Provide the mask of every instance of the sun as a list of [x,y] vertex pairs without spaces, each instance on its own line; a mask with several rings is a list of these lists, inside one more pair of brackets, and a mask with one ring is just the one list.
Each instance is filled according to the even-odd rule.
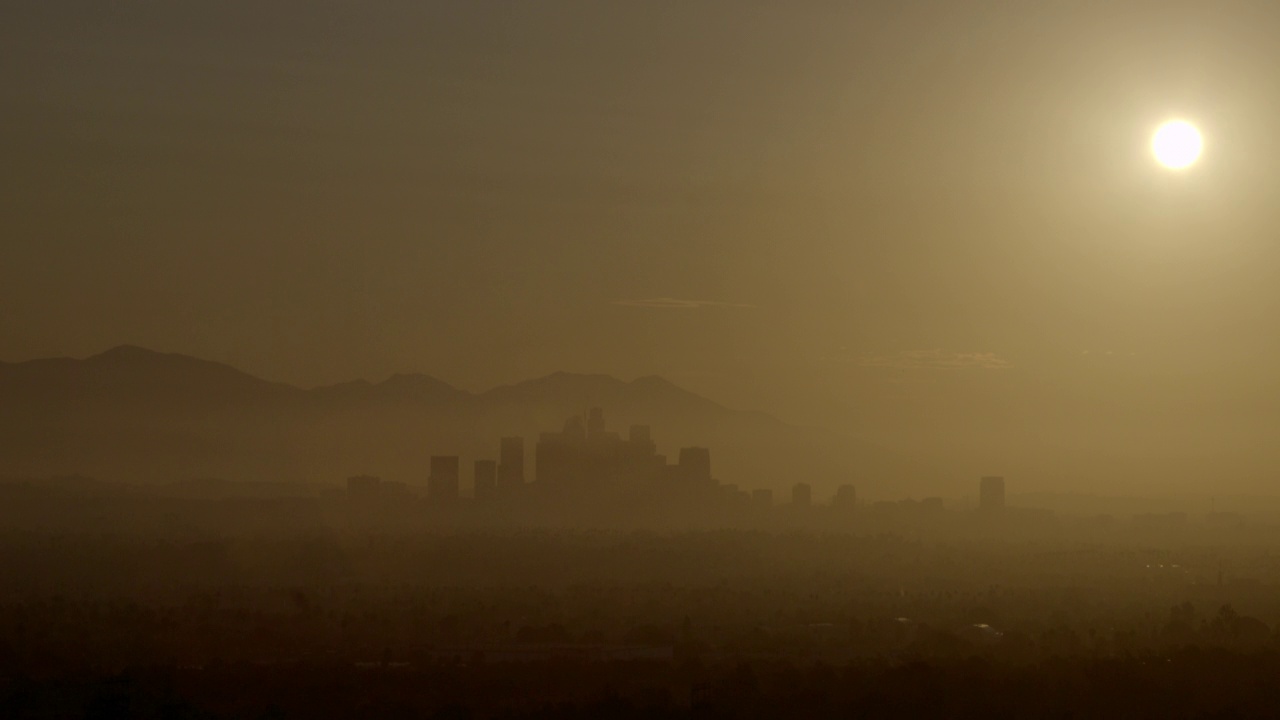
[[1163,124],[1156,130],[1151,143],[1152,152],[1159,163],[1168,169],[1179,170],[1187,168],[1196,163],[1203,151],[1203,138],[1199,130],[1192,123],[1182,120],[1173,120]]

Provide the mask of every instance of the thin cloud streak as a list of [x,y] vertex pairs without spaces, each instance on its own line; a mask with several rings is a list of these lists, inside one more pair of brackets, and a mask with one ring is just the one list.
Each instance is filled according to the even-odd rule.
[[748,309],[755,308],[755,305],[717,301],[677,299],[671,298],[650,298],[652,299],[614,300],[611,304],[629,307],[660,309],[678,309],[725,308]]
[[865,367],[872,367],[906,369],[971,369],[1002,370],[1012,368],[1012,363],[991,352],[945,352],[934,348],[934,350],[909,350],[887,355],[863,355],[856,359],[856,364]]

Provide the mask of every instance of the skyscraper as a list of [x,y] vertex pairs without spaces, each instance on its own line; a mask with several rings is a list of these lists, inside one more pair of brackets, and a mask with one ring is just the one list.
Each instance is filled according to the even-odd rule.
[[810,507],[812,500],[812,491],[811,486],[807,483],[798,483],[793,486],[792,495],[792,505],[799,507]]
[[525,472],[524,439],[520,437],[503,437],[501,441],[497,483],[499,492],[505,495],[517,492],[525,483]]
[[492,460],[476,460],[474,464],[474,487],[475,497],[478,502],[484,502],[491,501],[497,492],[497,463]]
[[651,428],[647,425],[631,425],[629,432],[629,441],[633,443],[652,443]]
[[711,476],[710,457],[710,449],[699,447],[688,447],[680,449],[679,460],[679,465],[681,473],[684,479],[699,484],[710,484],[712,480]]
[[1005,481],[1003,477],[997,476],[985,476],[980,479],[979,508],[985,511],[996,511],[1002,509],[1005,505]]
[[753,491],[751,496],[753,505],[761,509],[766,509],[771,507],[773,502],[773,492],[769,489],[757,489]]
[[428,480],[428,497],[432,502],[449,503],[457,501],[459,497],[459,468],[460,462],[458,456],[431,456],[431,470]]
[[838,487],[832,501],[832,507],[842,510],[853,510],[856,506],[856,491],[854,485],[850,484],[845,484]]
[[354,500],[363,501],[369,501],[379,498],[382,482],[379,477],[364,475],[347,478],[347,488],[348,496]]
[[602,408],[598,407],[590,408],[588,417],[587,432],[588,437],[594,439],[602,436],[605,432],[605,422]]

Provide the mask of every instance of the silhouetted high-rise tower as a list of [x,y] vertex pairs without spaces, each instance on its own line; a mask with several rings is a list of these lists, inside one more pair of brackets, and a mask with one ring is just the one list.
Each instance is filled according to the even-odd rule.
[[687,447],[680,450],[679,459],[679,465],[681,473],[685,480],[701,484],[708,484],[712,482],[710,453],[709,449],[700,447]]
[[798,483],[793,486],[792,493],[792,505],[799,507],[809,507],[812,502],[812,491],[811,486],[807,483]]
[[428,497],[432,502],[450,503],[458,500],[460,487],[459,474],[460,461],[458,456],[431,456],[431,470],[428,480]]
[[1003,477],[997,476],[985,476],[980,479],[979,508],[985,511],[994,511],[1002,509],[1005,505],[1005,481]]
[[773,503],[773,493],[771,489],[755,489],[751,495],[751,499],[754,506],[761,509],[767,509],[771,507]]
[[525,470],[524,439],[520,437],[505,437],[501,439],[497,484],[500,493],[507,494],[518,491],[525,484]]
[[844,484],[839,486],[832,500],[832,507],[843,510],[853,510],[856,506],[856,490],[854,485],[850,484]]
[[605,422],[602,408],[595,407],[590,409],[588,417],[587,430],[588,437],[594,439],[603,436],[605,432]]
[[364,475],[347,478],[347,488],[348,496],[355,500],[366,501],[377,499],[380,493],[382,483],[381,478],[373,476]]
[[492,500],[497,491],[497,463],[492,460],[476,460],[474,464],[474,490],[476,501],[485,502]]

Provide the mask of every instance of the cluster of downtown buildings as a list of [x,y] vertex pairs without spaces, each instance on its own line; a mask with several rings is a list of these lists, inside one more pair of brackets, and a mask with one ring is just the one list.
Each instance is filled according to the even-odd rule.
[[[533,479],[526,478],[525,438],[505,437],[500,440],[498,459],[479,459],[473,463],[473,503],[484,505],[506,504],[516,501],[574,502],[612,500],[678,502],[687,505],[735,507],[771,507],[774,503],[773,490],[763,489],[746,492],[734,484],[723,484],[712,476],[710,450],[704,447],[682,447],[674,464],[658,452],[648,425],[632,425],[626,437],[606,429],[603,409],[593,407],[585,417],[575,416],[566,421],[560,432],[541,432],[535,446]],[[424,496],[433,505],[452,506],[463,502],[460,456],[454,455],[432,455]],[[348,495],[355,501],[393,500],[415,496],[406,484],[365,475],[347,478]],[[981,478],[979,507],[998,510],[1004,506],[1004,479],[999,477]],[[853,509],[857,503],[854,485],[839,485],[830,503],[833,508]],[[812,485],[800,481],[791,488],[791,505],[802,507],[813,505]],[[920,502],[941,506],[940,498]]]
[[[603,410],[595,407],[584,417],[576,416],[565,422],[561,432],[541,432],[534,449],[533,478],[526,477],[526,445],[523,437],[505,437],[500,440],[498,460],[482,459],[473,462],[473,502],[480,504],[504,503],[517,499],[598,499],[640,493],[692,499],[751,499],[732,485],[722,485],[712,476],[710,451],[703,447],[682,447],[674,464],[658,453],[648,425],[632,425],[626,437],[606,429]],[[425,496],[432,504],[453,505],[463,500],[460,456],[432,455]],[[348,491],[353,499],[371,500],[380,497],[413,495],[405,485],[369,476],[348,477]]]

